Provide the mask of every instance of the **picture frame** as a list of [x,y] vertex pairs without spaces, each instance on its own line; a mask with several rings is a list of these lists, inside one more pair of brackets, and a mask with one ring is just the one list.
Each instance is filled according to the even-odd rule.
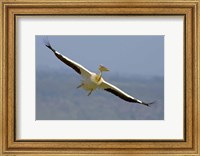
[[[155,0],[133,1],[107,1],[101,2],[97,0],[77,1],[56,1],[47,0],[43,1],[37,0],[28,1],[30,0],[4,0],[0,2],[1,14],[1,21],[0,30],[1,40],[0,44],[1,60],[1,84],[0,123],[0,147],[1,145],[0,152],[3,155],[54,155],[112,155],[116,154],[120,155],[167,155],[199,155],[200,147],[199,145],[200,137],[199,131],[200,127],[199,121],[200,111],[199,100],[200,96],[198,88],[200,83],[199,72],[200,67],[199,63],[200,59],[199,50],[199,11],[199,1],[179,1],[163,0],[153,1]],[[16,72],[15,55],[17,43],[15,42],[16,34],[15,24],[17,16],[40,16],[42,15],[49,16],[56,15],[111,15],[120,15],[127,16],[134,15],[143,16],[147,15],[154,16],[170,16],[179,15],[184,16],[184,53],[185,60],[184,65],[184,89],[185,93],[184,98],[184,140],[108,140],[55,140],[57,139],[20,140],[16,140],[16,107],[15,103],[16,92],[15,88],[16,84],[15,76]]]

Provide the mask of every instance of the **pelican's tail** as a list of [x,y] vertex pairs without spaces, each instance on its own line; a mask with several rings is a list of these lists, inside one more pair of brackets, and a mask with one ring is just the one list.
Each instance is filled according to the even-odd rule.
[[55,49],[53,49],[48,39],[49,38],[44,38],[43,40],[46,47],[47,47],[55,53],[56,52]]

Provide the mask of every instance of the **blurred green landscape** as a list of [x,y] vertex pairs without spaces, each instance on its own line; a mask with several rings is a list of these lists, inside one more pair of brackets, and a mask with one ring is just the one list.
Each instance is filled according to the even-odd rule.
[[126,92],[134,97],[146,102],[156,101],[156,103],[149,107],[133,103],[129,103],[110,93],[102,90],[97,90],[93,92],[90,96],[87,96],[88,93],[82,89],[75,89],[80,83],[81,77],[77,75],[74,71],[71,72],[63,70],[46,71],[44,70],[36,70],[36,120],[164,120],[164,77],[156,76],[158,77],[136,76],[126,76],[122,77],[115,73],[115,74],[110,73],[106,75],[104,79]]

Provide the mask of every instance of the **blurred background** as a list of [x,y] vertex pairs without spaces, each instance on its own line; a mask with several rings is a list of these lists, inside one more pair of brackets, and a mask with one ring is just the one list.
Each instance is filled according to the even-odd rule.
[[[164,120],[164,36],[91,36],[42,36],[38,35],[36,38],[36,107],[36,120]],[[52,51],[49,50],[44,44],[44,40],[47,38],[55,50],[84,66],[91,71],[98,73],[98,67],[100,63],[111,70],[102,74],[104,79],[134,97],[146,102],[156,101],[156,103],[150,107],[145,106],[133,103],[129,103],[110,93],[102,90],[96,90],[89,96],[87,96],[88,93],[82,89],[75,89],[80,83],[82,78],[72,69],[56,58]]]

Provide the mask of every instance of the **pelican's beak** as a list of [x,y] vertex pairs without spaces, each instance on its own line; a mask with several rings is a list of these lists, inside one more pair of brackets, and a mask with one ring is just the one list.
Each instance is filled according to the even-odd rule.
[[99,65],[99,69],[101,72],[105,71],[109,71],[109,69],[101,65]]

